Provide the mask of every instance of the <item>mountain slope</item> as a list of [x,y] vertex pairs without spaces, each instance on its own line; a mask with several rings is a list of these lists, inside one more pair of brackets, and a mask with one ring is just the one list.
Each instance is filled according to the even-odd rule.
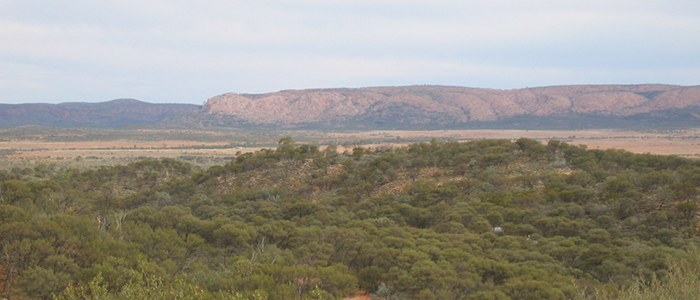
[[79,126],[92,127],[112,127],[137,124],[153,124],[165,117],[196,110],[199,106],[186,104],[153,104],[131,99],[119,99],[100,103],[72,103],[50,104],[0,104],[0,127],[6,127],[28,125],[37,125],[63,127],[75,127]]
[[[197,113],[189,116],[189,122],[205,126],[223,126],[268,125],[292,127],[312,127],[316,126],[346,128],[380,127],[471,126],[502,127],[532,126],[558,119],[574,121],[571,126],[601,125],[601,121],[615,128],[615,123],[633,124],[662,121],[669,113],[664,112],[682,109],[694,109],[700,107],[700,86],[689,87],[666,85],[581,85],[545,87],[510,90],[501,90],[443,86],[381,87],[350,89],[291,90],[257,95],[228,93],[211,98]],[[699,120],[696,114],[683,114],[684,120],[674,120],[680,126],[692,125]]]

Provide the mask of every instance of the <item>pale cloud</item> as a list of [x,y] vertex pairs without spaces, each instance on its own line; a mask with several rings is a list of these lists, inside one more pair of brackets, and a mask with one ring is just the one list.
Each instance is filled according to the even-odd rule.
[[664,83],[690,85],[700,83],[700,12],[699,1],[631,1],[489,0],[462,1],[380,0],[334,1],[322,0],[200,1],[178,0],[106,0],[24,1],[0,0],[0,94],[0,103],[19,102],[100,101],[121,97],[132,97],[147,101],[200,103],[209,97],[226,92],[259,93],[287,89],[419,84],[440,84],[498,88],[515,88],[540,85],[597,83]]

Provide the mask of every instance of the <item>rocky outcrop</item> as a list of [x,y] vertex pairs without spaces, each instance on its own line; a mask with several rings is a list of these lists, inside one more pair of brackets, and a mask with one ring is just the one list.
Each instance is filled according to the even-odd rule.
[[585,115],[627,117],[663,110],[700,107],[700,86],[689,87],[666,85],[578,85],[545,87],[510,90],[479,89],[462,87],[440,86],[379,87],[350,89],[293,90],[267,94],[251,95],[229,93],[210,98],[200,111],[203,115],[215,115],[246,124],[275,124],[282,125],[305,124],[326,124],[354,122],[368,122],[404,124],[454,124],[478,121],[495,121],[524,116],[550,116]]

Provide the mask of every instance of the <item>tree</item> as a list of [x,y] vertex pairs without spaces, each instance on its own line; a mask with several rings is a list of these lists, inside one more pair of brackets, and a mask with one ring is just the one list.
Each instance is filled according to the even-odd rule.
[[24,272],[19,279],[18,286],[23,292],[27,296],[31,298],[42,299],[50,299],[52,294],[62,291],[67,285],[71,283],[71,279],[70,275],[63,272],[51,269],[47,269],[39,266],[34,266]]
[[21,181],[17,180],[8,180],[0,183],[0,201],[5,204],[9,204],[19,206],[24,206],[31,205],[33,201],[33,195],[29,186],[25,183]]

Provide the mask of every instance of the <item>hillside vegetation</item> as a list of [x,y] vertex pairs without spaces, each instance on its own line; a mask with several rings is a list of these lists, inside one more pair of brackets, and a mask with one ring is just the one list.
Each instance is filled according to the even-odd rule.
[[684,282],[679,274],[692,274],[694,269],[680,268],[670,258],[690,258],[680,263],[691,266],[699,236],[697,220],[700,177],[700,163],[674,156],[640,155],[618,150],[590,150],[551,139],[546,145],[531,139],[416,143],[406,147],[369,149],[359,147],[340,154],[336,147],[296,146],[292,138],[284,137],[277,148],[240,155],[230,163],[201,170],[186,162],[172,159],[150,160],[86,171],[46,165],[0,171],[0,299],[314,299],[342,299],[363,290],[380,299],[604,299],[660,291],[669,286],[697,286],[697,275]]

